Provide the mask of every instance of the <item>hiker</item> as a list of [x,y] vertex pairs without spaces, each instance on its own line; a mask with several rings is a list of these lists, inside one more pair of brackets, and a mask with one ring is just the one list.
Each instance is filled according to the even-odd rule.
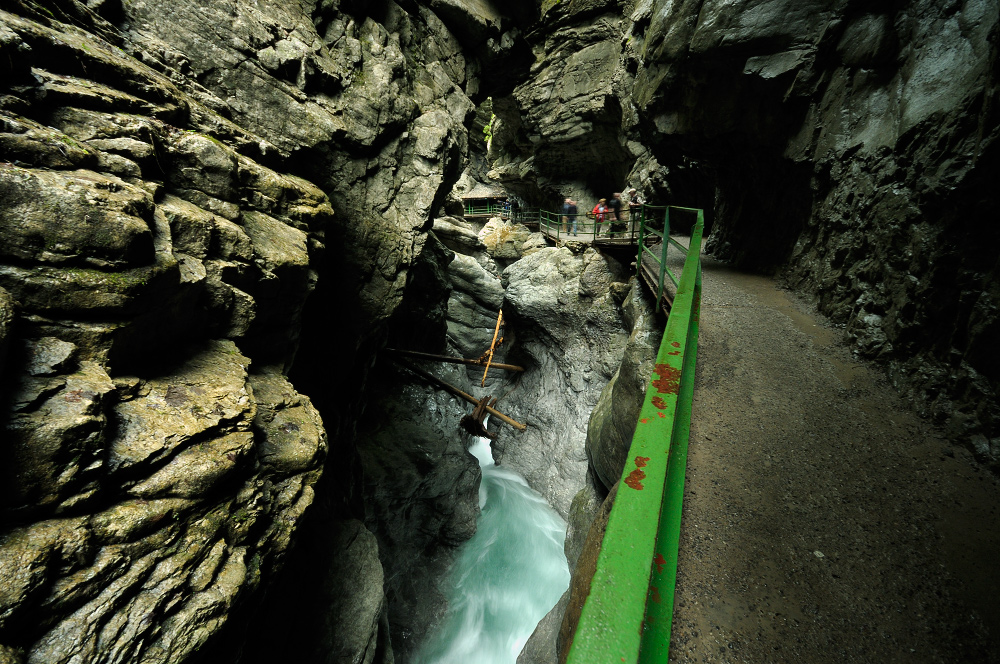
[[611,223],[609,236],[613,237],[626,230],[626,226],[623,222],[621,211],[622,205],[621,196],[621,192],[615,192],[608,204],[609,216]]
[[595,220],[595,237],[599,234],[602,222],[603,222],[605,213],[607,209],[606,204],[606,198],[601,198],[592,210]]
[[567,198],[565,204],[563,204],[563,219],[569,222],[569,224],[572,228],[573,235],[576,235],[576,216],[578,212],[577,210],[576,203],[572,198]]
[[629,217],[630,219],[639,214],[639,211],[643,203],[641,197],[635,188],[631,188],[628,192],[628,203]]

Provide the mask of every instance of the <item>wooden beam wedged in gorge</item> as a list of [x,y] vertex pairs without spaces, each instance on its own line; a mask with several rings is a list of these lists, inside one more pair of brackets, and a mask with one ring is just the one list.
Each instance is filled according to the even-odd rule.
[[486,367],[481,382],[481,386],[485,386],[485,382],[490,365],[491,364],[500,328],[503,323],[502,309],[498,311],[498,317],[493,338],[489,349],[487,352]]
[[496,435],[488,431],[483,423],[487,413],[486,407],[491,406],[495,406],[497,399],[488,395],[480,399],[476,407],[470,415],[463,416],[460,421],[462,428],[472,435],[481,437],[485,437],[491,440],[496,440]]
[[[467,393],[445,382],[420,368],[401,358],[396,358],[396,362],[413,372],[427,379],[452,394],[469,402],[477,406],[481,403],[476,399]],[[485,406],[485,410],[508,424],[521,431],[526,430],[526,425],[518,422],[494,409],[492,406]]]
[[[474,359],[458,358],[408,350],[389,348],[383,349],[390,353],[409,356],[421,359],[461,364],[480,366],[484,366],[486,362],[481,359]],[[491,363],[491,367],[510,371],[523,372],[524,368],[517,365],[498,363]]]

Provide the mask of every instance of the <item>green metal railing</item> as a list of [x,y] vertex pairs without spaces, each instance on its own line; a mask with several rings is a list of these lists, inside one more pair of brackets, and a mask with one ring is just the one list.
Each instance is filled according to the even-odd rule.
[[529,225],[538,225],[540,218],[541,208],[518,206],[513,209],[510,219],[514,222]]
[[[642,210],[642,222],[639,227],[638,234],[639,256],[636,264],[638,277],[640,277],[644,259],[649,258],[655,264],[657,277],[654,292],[658,301],[663,297],[665,286],[665,278],[669,278],[675,289],[679,286],[678,278],[669,270],[667,263],[668,250],[672,246],[684,253],[688,250],[670,235],[670,210],[697,214],[696,224],[704,225],[704,218],[702,209],[674,206],[651,206],[643,205]],[[658,218],[661,212],[663,217],[662,230],[652,226],[651,221]]]
[[485,201],[481,203],[469,204],[464,205],[464,214],[467,216],[476,216],[499,215],[507,214],[509,211],[509,206],[505,206],[502,202]]
[[[702,211],[696,210],[698,219],[691,234],[690,244],[632,442],[627,461],[608,522],[589,593],[585,601],[566,664],[649,664],[666,662],[668,658],[676,576],[677,555],[698,338],[701,286],[700,252],[704,222]],[[662,290],[669,234],[669,210],[665,209],[663,230],[658,232],[662,247],[659,286]],[[655,236],[657,232],[642,225],[639,237]],[[640,241],[639,263],[646,246]]]
[[[562,211],[551,211],[533,207],[509,206],[500,201],[483,201],[464,205],[465,216],[499,216],[512,222],[533,226],[537,224],[540,230],[558,241],[573,236],[573,220],[563,221]],[[618,220],[613,220],[611,211],[597,214],[591,211],[579,212],[576,216],[576,236],[587,235],[597,239],[610,238],[635,242],[639,236],[643,221],[648,210],[660,210],[665,208],[655,208],[648,206],[624,206],[620,213]]]
[[[598,214],[591,212],[581,212],[576,215],[576,228],[577,236],[583,235],[592,236],[596,239],[613,238],[635,241],[639,237],[642,220],[641,208],[637,208],[630,213],[627,208],[621,212],[619,220],[613,220],[610,212]],[[538,209],[536,214],[540,230],[558,241],[573,237],[574,222],[569,219],[563,221],[563,213]],[[518,220],[523,223],[526,217]]]

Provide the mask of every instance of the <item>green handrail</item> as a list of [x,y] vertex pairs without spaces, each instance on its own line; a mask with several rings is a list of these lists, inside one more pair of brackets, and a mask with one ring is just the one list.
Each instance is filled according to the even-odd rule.
[[685,263],[636,428],[613,508],[610,514],[589,593],[585,601],[566,664],[649,664],[667,662],[675,587],[677,553],[698,334],[701,290],[700,253],[704,222],[702,211],[697,209],[698,219],[693,229]]
[[[464,214],[468,216],[503,215],[514,222],[534,224],[538,223],[539,229],[558,240],[569,234],[571,224],[564,228],[561,211],[550,211],[538,208],[519,208],[509,211],[501,205],[490,204],[481,206],[465,205]],[[602,213],[600,220],[592,211],[581,211],[576,214],[578,234],[592,235],[596,238],[601,237],[601,233],[613,223],[626,225],[625,230],[615,231],[615,237],[634,240],[637,236],[637,230],[641,238],[642,218],[632,212],[627,219],[621,219],[617,222],[612,222],[610,212]]]
[[[703,215],[700,209],[675,206],[653,206],[643,205],[642,209],[639,233],[639,245],[640,249],[639,258],[636,263],[637,276],[641,276],[643,255],[650,257],[657,266],[655,292],[658,301],[664,296],[665,277],[671,281],[675,289],[679,286],[678,280],[667,266],[668,248],[672,246],[686,254],[687,248],[670,236],[670,210],[679,210],[692,212]],[[655,216],[661,209],[663,213],[663,231],[650,228],[647,224],[647,218]],[[659,255],[647,244],[650,237],[660,238]]]

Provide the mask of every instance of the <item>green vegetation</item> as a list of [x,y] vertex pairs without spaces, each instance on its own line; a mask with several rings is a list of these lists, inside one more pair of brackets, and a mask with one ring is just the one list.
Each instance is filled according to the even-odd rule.
[[248,570],[251,576],[256,576],[260,571],[260,567],[262,560],[260,552],[255,552],[251,558],[248,565]]
[[99,270],[87,268],[67,268],[59,271],[69,276],[70,280],[82,288],[91,289],[106,286],[109,290],[122,294],[128,294],[133,290],[147,284],[148,271],[142,268],[125,272],[103,272]]
[[492,131],[493,123],[495,119],[495,114],[491,113],[490,120],[483,128],[484,138],[485,141],[488,145],[491,141],[493,136]]

